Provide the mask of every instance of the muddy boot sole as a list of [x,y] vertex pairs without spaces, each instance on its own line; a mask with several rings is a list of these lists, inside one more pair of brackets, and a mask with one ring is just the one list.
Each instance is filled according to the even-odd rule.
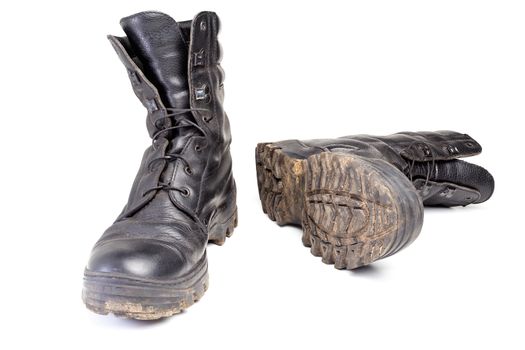
[[[84,274],[84,285],[82,293],[82,298],[87,308],[96,313],[106,315],[111,313],[115,316],[140,320],[154,320],[178,314],[198,301],[204,294],[208,287],[208,268],[206,254],[192,271],[184,276],[173,281],[162,281],[138,279],[123,275],[108,273],[97,273],[86,270]],[[209,242],[215,244],[222,245],[227,237],[231,236],[237,224],[237,213],[226,222],[215,226],[210,229]]]
[[352,154],[325,152],[312,155],[305,159],[299,159],[289,155],[277,145],[269,143],[258,144],[256,151],[257,178],[263,211],[279,225],[293,224],[302,226],[303,232],[302,240],[314,256],[322,257],[322,261],[327,264],[333,264],[338,269],[354,269],[394,254],[414,241],[420,232],[423,221],[423,205],[414,187],[404,174],[390,164],[380,160],[363,158]]

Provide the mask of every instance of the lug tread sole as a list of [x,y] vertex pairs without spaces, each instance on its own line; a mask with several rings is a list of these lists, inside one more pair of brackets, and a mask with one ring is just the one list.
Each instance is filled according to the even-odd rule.
[[421,200],[409,180],[400,172],[391,165],[382,161],[371,162],[358,156],[346,153],[321,152],[304,159],[297,159],[288,155],[277,145],[269,143],[258,144],[256,151],[257,175],[260,197],[263,209],[270,219],[281,225],[298,224],[302,226],[303,232],[302,241],[314,256],[321,257],[324,263],[333,265],[338,269],[355,269],[395,253],[412,242],[420,232],[423,219],[423,209]]

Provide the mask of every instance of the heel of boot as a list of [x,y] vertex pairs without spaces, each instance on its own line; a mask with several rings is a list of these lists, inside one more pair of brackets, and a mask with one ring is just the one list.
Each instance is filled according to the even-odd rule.
[[232,235],[234,230],[238,223],[238,217],[237,210],[236,208],[233,215],[229,217],[226,221],[213,224],[209,230],[209,237],[208,241],[215,244],[219,245],[223,245],[226,239]]
[[259,143],[256,149],[256,165],[258,188],[263,211],[267,214],[269,218],[280,225],[291,224],[300,224],[302,208],[301,190],[303,186],[303,168],[304,160],[294,159],[284,154],[280,148],[270,143]]
[[369,264],[377,260],[393,254],[409,244],[416,238],[420,231],[423,219],[423,209],[421,201],[409,180],[398,170],[388,163],[378,160],[371,160],[352,155],[326,152],[309,157],[306,162],[304,196],[304,209],[302,214],[303,244],[310,247],[313,255],[322,257],[323,263],[334,264],[337,269],[352,269]]

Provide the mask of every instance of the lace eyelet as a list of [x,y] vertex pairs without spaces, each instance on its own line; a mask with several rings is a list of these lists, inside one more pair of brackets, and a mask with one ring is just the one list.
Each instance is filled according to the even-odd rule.
[[188,188],[184,187],[180,192],[180,194],[184,197],[189,197],[190,193],[190,190]]
[[197,152],[201,152],[203,148],[201,145],[195,145],[194,150]]
[[184,169],[185,173],[188,175],[192,175],[193,173],[190,167],[188,166],[187,165]]

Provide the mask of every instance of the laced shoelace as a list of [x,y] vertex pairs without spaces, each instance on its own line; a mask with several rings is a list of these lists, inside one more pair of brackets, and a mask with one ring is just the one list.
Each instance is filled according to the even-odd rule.
[[[175,118],[188,112],[199,111],[205,111],[205,109],[193,108],[165,108],[169,113],[155,121],[155,126],[158,130],[152,137],[152,145],[153,149],[157,150],[156,143],[160,136],[168,132],[173,130],[191,127],[199,131],[203,136],[207,135],[205,130],[198,125],[198,124],[187,119],[183,119],[184,124],[182,124],[180,118]],[[180,160],[185,164],[184,171],[191,176],[192,172],[189,162],[180,153],[171,153],[152,159],[147,165],[149,172],[153,169],[152,165],[159,161],[169,161]],[[153,191],[163,190],[168,191],[176,191],[185,197],[190,195],[189,189],[185,187],[176,187],[159,181],[158,185],[148,189],[141,194],[144,196]],[[160,121],[164,125],[167,120],[173,120],[173,126],[165,127],[159,125]],[[202,148],[202,146],[196,146],[195,149],[198,153]]]
[[[431,159],[432,157],[431,162],[429,161],[425,161],[427,167],[426,170],[425,183],[424,181],[423,188],[427,186],[434,172],[435,166],[435,157],[433,153],[432,154],[432,149],[425,143],[423,143],[419,141],[413,141],[406,149],[410,149],[414,147],[418,144],[422,144],[426,146],[430,153]],[[411,182],[413,181],[413,171],[416,161],[417,160],[413,159],[412,160],[408,169],[408,175]]]

